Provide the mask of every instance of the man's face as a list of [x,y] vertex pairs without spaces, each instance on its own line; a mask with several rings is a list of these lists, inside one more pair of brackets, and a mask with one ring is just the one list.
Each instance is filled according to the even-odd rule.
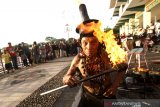
[[92,57],[92,56],[96,55],[99,44],[98,39],[95,37],[83,37],[81,40],[81,46],[83,50],[83,52],[84,52],[86,56]]
[[8,43],[8,46],[11,46],[11,43]]

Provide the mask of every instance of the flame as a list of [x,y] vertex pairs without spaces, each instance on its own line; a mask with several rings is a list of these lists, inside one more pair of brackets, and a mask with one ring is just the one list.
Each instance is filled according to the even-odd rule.
[[120,45],[118,45],[116,39],[115,41],[115,36],[113,35],[113,31],[111,30],[107,32],[108,33],[102,32],[102,34],[103,36],[101,38],[97,36],[99,38],[104,42],[106,49],[106,51],[109,55],[109,57],[111,61],[113,64],[114,65],[126,62],[126,57],[127,53],[121,48],[120,49]]
[[83,27],[83,32],[89,32],[94,30],[94,37],[95,35],[98,39],[100,43],[104,43],[104,44],[106,48],[106,50],[105,50],[109,55],[110,60],[113,64],[113,66],[114,66],[121,63],[125,63],[126,61],[127,52],[124,51],[120,46],[121,45],[118,45],[112,30],[111,30],[106,33],[105,32],[101,30],[101,23],[99,20],[98,23],[92,22],[91,22],[86,25],[80,25],[82,29]]
[[138,67],[137,70],[139,72],[149,72],[149,69],[142,68]]

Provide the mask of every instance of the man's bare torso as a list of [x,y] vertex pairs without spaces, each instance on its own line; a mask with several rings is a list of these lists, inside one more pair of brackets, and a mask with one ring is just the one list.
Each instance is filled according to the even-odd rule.
[[[84,55],[83,54],[83,53],[78,54],[75,58],[75,64],[76,68],[77,66],[80,71],[81,75],[83,79],[88,77],[89,76],[95,75],[105,71],[106,70],[111,68],[111,65],[107,54],[103,51],[102,50],[101,54],[92,58],[88,58]],[[107,74],[96,78],[89,81],[87,81],[83,83],[83,87],[89,92],[95,94],[103,94],[106,90],[111,84],[111,78],[109,74]]]

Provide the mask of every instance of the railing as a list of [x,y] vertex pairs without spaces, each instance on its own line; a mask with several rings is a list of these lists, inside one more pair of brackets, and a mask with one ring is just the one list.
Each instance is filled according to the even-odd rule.
[[132,1],[133,0],[128,0],[125,5],[123,9],[122,10],[121,14],[119,14],[119,17],[118,17],[114,26],[115,27],[118,22],[128,7]]
[[0,59],[0,72],[4,72],[5,71],[4,64],[1,58]]

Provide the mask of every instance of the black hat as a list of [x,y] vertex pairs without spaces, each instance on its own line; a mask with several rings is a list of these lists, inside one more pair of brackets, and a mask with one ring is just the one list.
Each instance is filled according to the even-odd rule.
[[92,37],[94,32],[94,28],[93,30],[94,25],[98,23],[100,21],[95,19],[90,19],[88,20],[87,20],[83,22],[79,25],[76,27],[76,32],[80,34],[80,39],[82,39],[82,37]]

